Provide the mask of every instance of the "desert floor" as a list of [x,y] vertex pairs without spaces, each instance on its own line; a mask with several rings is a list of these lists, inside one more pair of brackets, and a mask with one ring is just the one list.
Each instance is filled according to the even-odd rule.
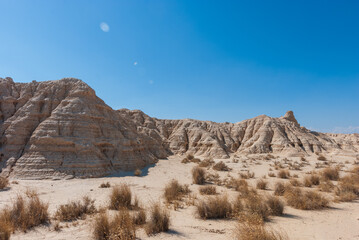
[[[182,157],[174,157],[164,160],[159,160],[157,164],[142,170],[142,177],[133,176],[133,173],[122,173],[122,175],[91,179],[51,180],[15,180],[19,183],[11,183],[9,189],[0,192],[0,209],[10,205],[18,194],[23,194],[28,189],[36,190],[42,200],[49,203],[49,210],[52,216],[59,205],[67,203],[72,200],[78,200],[85,196],[93,198],[97,207],[107,206],[111,188],[98,188],[101,183],[109,182],[113,186],[126,183],[130,186],[132,191],[138,198],[141,206],[146,208],[154,202],[160,201],[164,204],[163,191],[166,184],[172,179],[176,179],[182,184],[188,184],[191,192],[199,198],[205,197],[198,193],[198,185],[192,184],[191,170],[197,163],[181,163]],[[284,215],[279,217],[271,217],[266,226],[286,234],[291,239],[295,240],[318,239],[359,239],[359,200],[348,203],[340,203],[330,202],[330,208],[322,210],[297,210],[285,205]],[[137,234],[139,239],[235,239],[235,232],[237,224],[237,220],[201,220],[196,216],[195,207],[184,203],[191,201],[184,199],[183,206],[175,210],[170,204],[171,223],[169,232],[160,234],[150,237],[146,235],[143,229],[138,229]],[[283,179],[268,176],[269,169],[272,168],[274,173],[278,172],[273,168],[273,161],[282,161],[284,157],[267,160],[261,155],[252,155],[248,156],[238,156],[238,163],[234,162],[233,158],[222,160],[233,170],[226,172],[218,172],[221,178],[238,177],[240,172],[247,170],[255,173],[255,177],[247,180],[254,188],[256,181],[266,175],[266,179],[269,183],[268,190],[257,190],[264,195],[273,194],[274,183],[280,181],[289,183],[289,179]],[[37,239],[92,239],[92,224],[94,217],[89,215],[86,219],[68,223],[59,223],[62,227],[59,232],[53,230],[53,225],[37,227],[25,233],[17,232],[10,237],[14,240]],[[327,159],[337,164],[342,164],[341,175],[345,175],[348,170],[353,167],[356,160],[355,156],[342,156],[328,155]],[[290,170],[291,175],[297,174],[300,181],[311,170],[321,171],[315,168],[318,156],[306,157],[309,163],[300,170]],[[223,186],[217,186],[218,194],[226,194],[231,198],[235,198],[238,193]],[[291,157],[288,161],[300,161],[300,157]],[[334,194],[322,193],[330,199],[334,199]],[[217,172],[211,169],[210,172]],[[310,190],[316,189],[313,186]]]

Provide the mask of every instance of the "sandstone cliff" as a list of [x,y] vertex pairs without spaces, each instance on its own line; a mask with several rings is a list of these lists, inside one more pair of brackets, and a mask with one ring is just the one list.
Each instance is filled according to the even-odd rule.
[[292,112],[288,112],[282,118],[273,118],[263,115],[237,123],[219,123],[187,119],[181,120],[164,120],[152,118],[138,110],[131,111],[126,109],[115,111],[104,103],[87,84],[77,79],[68,78],[54,81],[23,83],[16,83],[10,78],[0,79],[0,168],[3,176],[11,176],[21,178],[92,177],[104,176],[119,170],[132,170],[143,167],[169,155],[191,153],[196,155],[226,158],[235,153],[262,153],[307,154],[318,152],[346,151],[359,152],[359,136],[355,134],[328,134],[312,132],[299,125]]

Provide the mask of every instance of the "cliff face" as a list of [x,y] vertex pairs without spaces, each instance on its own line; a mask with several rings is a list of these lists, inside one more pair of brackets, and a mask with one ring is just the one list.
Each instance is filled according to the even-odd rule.
[[312,132],[299,126],[292,112],[288,112],[283,118],[272,118],[264,115],[237,123],[218,123],[188,119],[180,120],[164,120],[152,118],[140,111],[123,109],[116,111],[105,104],[88,85],[80,80],[70,78],[54,81],[23,83],[16,83],[10,78],[0,79],[0,166],[3,176],[12,176],[20,178],[91,177],[103,176],[119,170],[132,170],[143,167],[169,155],[189,153],[197,155],[225,158],[234,153],[263,153],[310,154],[314,152],[348,151],[359,152],[359,136],[355,134],[327,134]]
[[84,177],[91,177],[102,176],[118,170],[132,170],[138,167],[143,167],[154,162],[159,158],[165,158],[167,154],[157,141],[137,131],[137,127],[128,122],[96,96],[94,91],[85,83],[76,79],[64,79],[57,81],[22,83],[15,83],[9,78],[0,80],[0,151],[3,155],[1,165],[3,169],[3,175],[10,175],[23,178],[37,178],[73,176]]

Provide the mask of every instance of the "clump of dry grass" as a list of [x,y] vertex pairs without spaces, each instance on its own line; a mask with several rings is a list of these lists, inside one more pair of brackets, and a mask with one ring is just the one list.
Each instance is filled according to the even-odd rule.
[[310,191],[303,193],[301,189],[297,188],[286,189],[284,196],[287,200],[287,204],[297,209],[307,210],[311,210],[320,209],[328,207],[329,201],[317,192]]
[[309,188],[312,187],[312,182],[310,178],[311,177],[306,176],[303,180],[303,184],[304,186]]
[[167,202],[171,203],[176,200],[181,200],[182,196],[188,194],[190,191],[188,185],[183,185],[179,184],[177,180],[171,180],[170,183],[167,184],[164,190],[164,196]]
[[0,218],[0,240],[9,240],[12,232],[12,227],[10,223],[8,222],[2,221]]
[[94,200],[91,199],[87,196],[86,196],[82,198],[82,201],[73,201],[63,205],[60,205],[55,214],[55,218],[59,220],[60,221],[71,221],[79,219],[82,219],[85,215],[92,214],[96,212],[96,208],[94,204]]
[[217,171],[230,171],[230,168],[222,161],[219,162],[214,165],[213,166],[212,168]]
[[142,172],[140,169],[136,169],[134,172],[134,176],[141,176]]
[[255,174],[256,173],[247,171],[246,173],[241,173],[243,172],[239,173],[239,174],[242,179],[247,179],[254,178]]
[[318,187],[319,187],[319,190],[325,192],[331,192],[333,190],[334,186],[334,184],[329,180],[325,180],[327,181],[321,181]]
[[268,175],[270,177],[275,177],[276,176],[274,172],[269,172]]
[[285,170],[284,169],[280,170],[277,174],[278,179],[279,178],[286,179],[290,177],[290,174],[288,170]]
[[321,161],[326,161],[327,160],[325,156],[321,155],[316,158]]
[[321,175],[324,180],[330,180],[335,181],[339,180],[339,169],[337,168],[331,167],[327,167],[329,168],[326,168],[321,171]]
[[207,158],[200,162],[198,166],[201,167],[209,167],[213,165],[215,163],[213,159],[209,158]]
[[350,174],[340,179],[338,186],[335,191],[336,195],[338,196],[338,200],[347,202],[355,200],[359,195],[359,174]]
[[107,183],[103,183],[98,187],[101,188],[110,188],[111,186],[109,182],[105,182]]
[[283,215],[284,208],[284,204],[283,203],[279,198],[274,196],[271,196],[266,199],[266,205],[269,207],[270,215],[278,216]]
[[217,194],[216,187],[214,186],[202,186],[204,187],[200,187],[199,190],[200,194],[205,195],[215,195]]
[[263,199],[262,197],[255,193],[250,193],[249,195],[244,198],[244,206],[247,213],[248,214],[260,216],[263,220],[263,221],[267,220],[270,213],[270,211],[267,205]]
[[5,189],[7,186],[8,188],[9,183],[8,179],[3,177],[0,177],[0,190]]
[[141,209],[139,211],[134,214],[133,219],[134,224],[138,225],[142,225],[146,223],[146,214],[145,210]]
[[133,206],[131,205],[132,197],[132,193],[130,187],[126,184],[122,184],[119,186],[117,186],[113,188],[111,193],[110,196],[110,200],[109,209],[114,210],[119,210],[123,208],[131,209]]
[[0,225],[7,229],[10,227],[12,231],[15,230],[20,230],[25,231],[39,225],[49,222],[48,204],[43,203],[35,192],[32,192],[32,195],[27,195],[26,198],[19,195],[16,199],[12,206],[4,209],[0,212]]
[[261,224],[253,223],[253,221],[240,221],[236,232],[236,239],[239,240],[287,240],[288,238],[285,234],[277,232],[273,230],[268,230]]
[[206,177],[206,170],[203,168],[197,166],[192,169],[192,179],[194,184],[198,184],[201,185],[205,183]]
[[117,213],[113,219],[109,219],[108,215],[106,213],[102,213],[95,219],[93,229],[93,235],[94,239],[99,240],[111,240],[115,239],[128,240],[136,240],[136,227],[128,211],[126,210],[122,210]]
[[201,200],[196,203],[196,211],[200,218],[203,219],[223,219],[232,217],[233,209],[232,205],[229,201],[227,197],[228,196],[217,196],[215,197],[210,197],[204,200]]
[[151,208],[150,213],[150,219],[146,227],[145,228],[146,234],[151,235],[162,232],[166,232],[169,230],[170,218],[169,212],[162,206],[158,204],[154,204]]
[[297,179],[293,178],[294,179],[290,179],[290,184],[293,186],[297,187],[301,186],[301,184]]
[[196,158],[191,154],[189,154],[180,162],[182,163],[186,163],[184,164],[192,162],[196,163],[200,163],[201,161],[200,159]]
[[267,189],[268,182],[263,179],[259,179],[256,184],[256,188],[258,189],[265,190]]
[[282,182],[277,182],[275,185],[274,195],[281,196],[283,196],[285,192],[286,187],[285,186]]

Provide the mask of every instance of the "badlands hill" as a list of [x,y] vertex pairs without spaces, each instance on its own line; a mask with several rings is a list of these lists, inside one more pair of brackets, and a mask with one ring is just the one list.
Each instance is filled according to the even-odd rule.
[[291,111],[279,118],[273,118],[263,115],[237,123],[219,123],[189,119],[177,120],[165,120],[153,118],[138,110],[133,111],[126,109],[114,110],[97,97],[94,90],[81,80],[70,78],[53,81],[22,83],[16,83],[10,78],[0,79],[0,163],[1,175],[21,178],[100,177],[120,170],[127,171],[144,167],[170,155],[190,153],[199,156],[209,156],[217,158],[228,158],[235,154],[270,153],[298,156],[316,153],[359,153],[359,134],[329,134],[314,132],[300,126]]

